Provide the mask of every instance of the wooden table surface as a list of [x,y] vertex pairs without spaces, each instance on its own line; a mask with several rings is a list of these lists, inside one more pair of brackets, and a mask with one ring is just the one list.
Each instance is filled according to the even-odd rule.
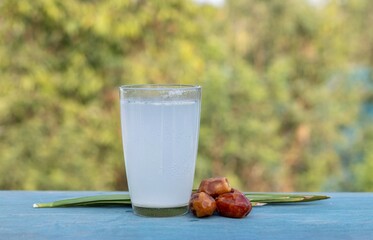
[[196,218],[190,214],[178,217],[166,218],[150,218],[135,216],[130,207],[85,207],[63,208],[32,208],[33,203],[53,201],[67,198],[112,193],[114,192],[72,191],[0,191],[0,239],[130,239],[190,239],[194,240],[209,239],[343,239],[373,239],[373,193],[319,193],[332,197],[327,200],[306,203],[269,205],[254,208],[248,217],[243,219],[233,219],[217,216],[201,219]]

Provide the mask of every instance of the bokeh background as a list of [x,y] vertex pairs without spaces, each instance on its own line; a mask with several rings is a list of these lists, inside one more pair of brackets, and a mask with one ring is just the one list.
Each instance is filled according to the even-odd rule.
[[227,176],[233,185],[247,191],[373,191],[373,1],[367,0],[227,0],[211,4],[200,1],[92,0],[0,0],[0,189],[43,190],[127,190],[121,139],[118,86],[124,84],[161,83],[200,84],[203,88],[203,96],[200,138],[195,183],[206,177]]

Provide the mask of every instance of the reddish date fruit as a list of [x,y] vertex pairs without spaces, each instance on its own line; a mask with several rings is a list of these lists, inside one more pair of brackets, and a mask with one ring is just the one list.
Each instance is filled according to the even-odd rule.
[[230,192],[232,188],[231,188],[227,178],[223,177],[215,177],[217,178],[212,178],[206,179],[201,182],[197,192],[204,192],[211,196],[215,198],[221,194]]
[[215,212],[216,208],[216,203],[214,199],[210,196],[207,194],[203,192],[199,193],[194,193],[191,198],[190,201],[189,206],[192,213],[197,217],[205,217],[210,216]]
[[252,209],[252,205],[250,201],[246,197],[244,194],[237,190],[233,189],[233,191],[228,193],[226,193],[219,195],[216,199],[217,210],[219,214],[225,217],[236,218],[242,218],[248,215]]

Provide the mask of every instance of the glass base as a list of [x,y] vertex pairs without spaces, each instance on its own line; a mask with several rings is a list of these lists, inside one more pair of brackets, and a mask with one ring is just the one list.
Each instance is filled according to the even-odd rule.
[[170,217],[183,215],[187,213],[188,211],[188,206],[184,206],[171,208],[150,208],[142,207],[132,206],[132,208],[135,214],[137,215],[149,217]]

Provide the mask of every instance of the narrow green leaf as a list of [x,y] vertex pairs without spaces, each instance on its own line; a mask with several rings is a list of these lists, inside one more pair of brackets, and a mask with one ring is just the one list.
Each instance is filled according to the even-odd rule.
[[[131,202],[130,197],[128,193],[122,194],[99,195],[83,197],[73,198],[44,203],[36,203],[32,206],[35,208],[68,207],[81,206],[99,206],[116,205],[131,206]],[[305,202],[321,200],[330,198],[328,196],[316,195],[310,195],[284,194],[262,193],[247,193],[246,191],[245,196],[250,199],[254,206],[262,206],[266,204],[273,203],[284,203]]]
[[73,198],[55,201],[54,202],[42,203],[36,203],[32,206],[36,208],[58,207],[65,207],[89,205],[110,204],[114,204],[131,205],[130,197],[128,193],[126,194],[119,194],[103,195],[99,195],[84,197]]
[[277,203],[281,203],[300,202],[308,202],[313,201],[322,200],[330,198],[329,196],[317,195],[307,195],[291,194],[271,193],[250,193],[246,192],[245,195],[248,198],[253,202]]

